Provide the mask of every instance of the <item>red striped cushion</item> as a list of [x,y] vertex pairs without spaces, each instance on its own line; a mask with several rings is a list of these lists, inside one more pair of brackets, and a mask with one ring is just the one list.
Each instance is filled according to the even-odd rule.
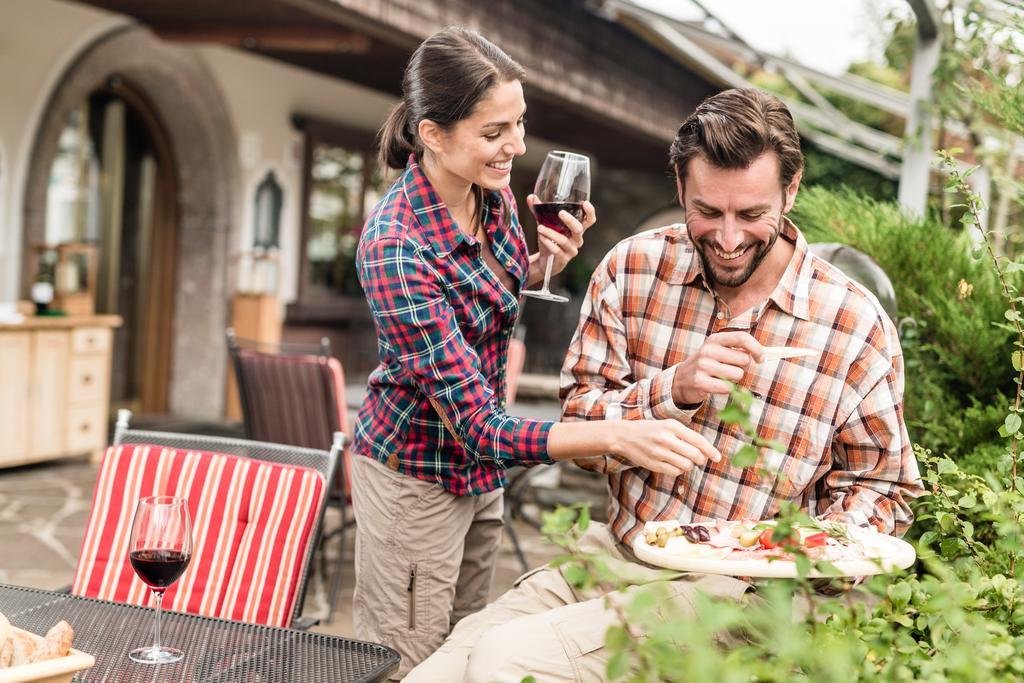
[[321,474],[307,468],[275,464],[229,455],[142,445],[109,447],[100,466],[92,509],[72,589],[73,594],[134,604],[150,604],[149,590],[136,576],[128,560],[130,530],[136,502],[142,496],[173,495],[186,497],[193,526],[193,556],[188,568],[179,581],[166,591],[163,604],[166,609],[261,624],[287,626],[291,621],[309,546],[326,487]]

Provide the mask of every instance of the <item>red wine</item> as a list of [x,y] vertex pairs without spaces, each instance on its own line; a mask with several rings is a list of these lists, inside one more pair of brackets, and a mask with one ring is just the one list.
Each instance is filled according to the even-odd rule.
[[584,214],[582,203],[578,202],[553,202],[549,203],[535,203],[532,208],[536,218],[539,223],[545,226],[556,230],[565,235],[570,236],[571,232],[562,222],[558,216],[559,212],[563,210],[568,212],[578,220],[582,222]]
[[185,570],[190,560],[190,555],[176,550],[142,550],[130,552],[130,561],[135,571],[142,581],[155,590],[162,591],[175,582]]

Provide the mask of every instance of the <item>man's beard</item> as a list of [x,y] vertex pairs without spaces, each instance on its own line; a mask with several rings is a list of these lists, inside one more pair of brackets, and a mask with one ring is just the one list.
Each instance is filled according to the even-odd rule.
[[733,288],[739,287],[747,282],[773,248],[782,227],[782,217],[780,217],[778,225],[767,243],[762,242],[749,247],[755,251],[746,266],[740,270],[724,269],[716,266],[707,256],[707,252],[713,248],[705,239],[694,243],[702,262],[704,275],[710,285],[719,285],[724,287]]

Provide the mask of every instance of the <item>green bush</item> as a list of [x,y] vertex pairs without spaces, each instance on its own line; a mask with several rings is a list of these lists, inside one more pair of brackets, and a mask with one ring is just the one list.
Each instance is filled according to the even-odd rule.
[[850,192],[811,187],[801,191],[792,216],[810,242],[841,242],[870,255],[890,277],[896,292],[899,318],[904,321],[902,339],[906,368],[906,419],[912,440],[932,450],[958,457],[991,440],[1005,413],[1006,396],[1014,391],[1008,353],[1013,335],[1004,318],[1005,303],[990,265],[975,255],[964,233],[953,231],[932,219],[915,220],[905,217],[896,203],[881,202]]

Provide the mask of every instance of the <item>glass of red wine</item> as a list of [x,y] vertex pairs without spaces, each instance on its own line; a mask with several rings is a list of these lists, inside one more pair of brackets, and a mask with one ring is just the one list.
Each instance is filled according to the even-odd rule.
[[[531,207],[538,223],[568,236],[572,233],[559,217],[560,211],[566,211],[580,221],[584,218],[583,202],[590,198],[590,161],[588,156],[555,150],[548,153],[539,173],[534,191],[538,201]],[[542,290],[522,290],[523,295],[545,300],[564,303],[569,298],[550,292],[549,287],[553,258],[549,254],[545,266],[545,273]]]
[[160,646],[161,603],[164,591],[179,578],[188,566],[192,553],[192,538],[191,525],[186,499],[172,496],[157,496],[138,499],[130,537],[129,554],[130,563],[140,579],[151,588],[155,601],[155,632],[153,645],[135,649],[129,652],[129,658],[135,662],[159,664],[175,662],[185,656],[181,650]]

